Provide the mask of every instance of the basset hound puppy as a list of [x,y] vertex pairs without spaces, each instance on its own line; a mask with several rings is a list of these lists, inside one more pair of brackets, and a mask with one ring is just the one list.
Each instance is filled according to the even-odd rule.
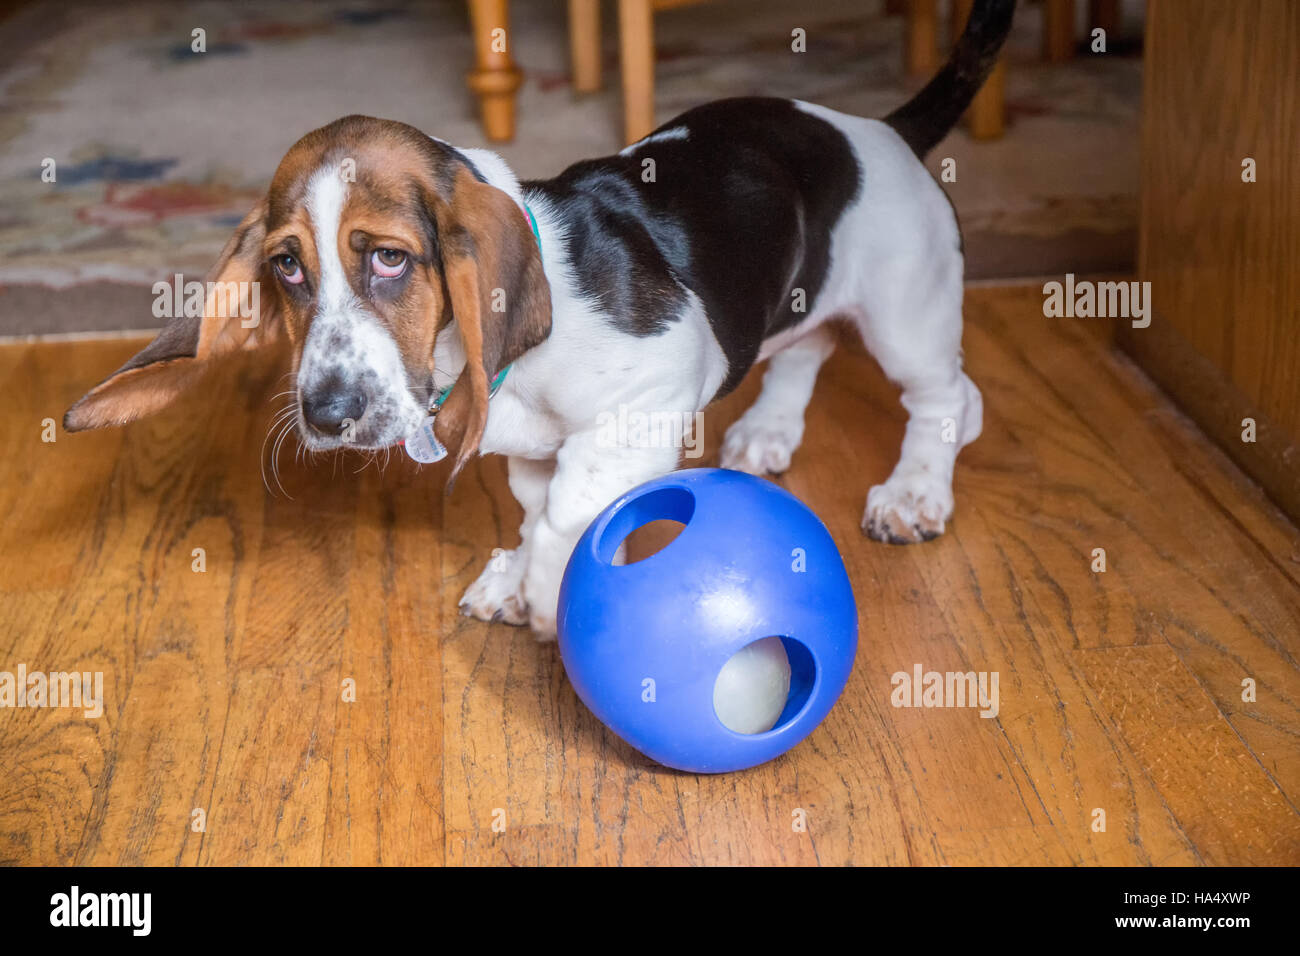
[[[508,455],[509,486],[524,509],[520,546],[495,558],[463,597],[462,608],[477,618],[530,624],[540,638],[553,636],[561,575],[578,538],[597,513],[628,488],[678,467],[680,450],[674,442],[610,439],[609,415],[690,416],[736,386],[755,363],[770,358],[758,400],[726,433],[721,464],[755,473],[782,472],[799,444],[817,372],[834,347],[828,319],[849,319],[901,394],[909,418],[897,467],[867,495],[863,527],[872,538],[897,544],[940,535],[953,511],[952,475],[957,452],[981,433],[982,397],[961,366],[963,256],[953,206],[919,160],[957,121],[984,79],[1009,28],[1015,0],[978,0],[948,64],[917,96],[880,122],[794,101],[753,97],[718,101],[691,110],[615,156],[578,162],[553,179],[520,183],[497,154],[452,146],[399,122],[350,115],[304,136],[284,156],[265,196],[239,225],[210,275],[204,314],[173,317],[152,343],[67,411],[68,431],[120,425],[165,407],[196,380],[213,357],[287,337],[292,347],[297,435],[309,450],[406,448],[420,460],[451,454],[453,478],[476,453]],[[257,316],[232,315],[231,304],[247,287],[259,290]]]

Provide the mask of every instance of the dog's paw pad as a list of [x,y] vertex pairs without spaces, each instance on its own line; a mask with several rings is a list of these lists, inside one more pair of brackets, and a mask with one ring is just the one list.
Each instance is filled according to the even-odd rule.
[[924,473],[900,477],[891,477],[885,484],[876,486],[870,490],[862,523],[863,530],[872,539],[893,544],[906,544],[932,540],[944,533],[946,522],[952,515],[953,505],[951,489],[948,485]]

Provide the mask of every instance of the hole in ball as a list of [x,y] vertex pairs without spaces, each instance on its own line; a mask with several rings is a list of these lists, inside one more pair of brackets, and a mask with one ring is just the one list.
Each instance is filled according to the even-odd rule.
[[[662,551],[682,532],[694,513],[694,497],[687,489],[678,487],[663,487],[628,502],[612,516],[599,538],[597,552],[600,559],[609,564],[632,564],[646,559]],[[618,561],[619,546],[626,544],[624,560]]]
[[735,733],[749,735],[764,733],[786,725],[799,715],[807,701],[815,684],[816,668],[812,655],[802,643],[788,637],[772,636],[757,640],[740,649],[724,664],[715,681],[713,696],[715,714],[723,725]]
[[[667,519],[660,519],[641,526],[632,531],[622,542],[625,549],[622,564],[632,564],[650,557],[666,548],[681,532],[685,527],[684,523]],[[616,552],[614,563],[619,563]]]

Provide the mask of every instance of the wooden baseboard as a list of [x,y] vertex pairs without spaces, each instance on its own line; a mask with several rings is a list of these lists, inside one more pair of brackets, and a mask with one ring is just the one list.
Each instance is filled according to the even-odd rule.
[[[1148,328],[1119,327],[1116,342],[1163,389],[1240,468],[1257,481],[1281,509],[1294,520],[1300,523],[1300,442],[1280,426],[1268,420],[1215,364],[1198,353],[1175,327],[1155,310]],[[1255,420],[1255,442],[1243,441],[1243,419]]]

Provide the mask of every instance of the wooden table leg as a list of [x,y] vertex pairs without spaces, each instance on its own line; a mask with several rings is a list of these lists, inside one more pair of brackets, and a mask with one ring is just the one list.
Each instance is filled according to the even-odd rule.
[[467,86],[479,99],[482,122],[487,139],[495,141],[510,140],[514,137],[516,94],[523,77],[514,62],[510,50],[511,39],[508,28],[508,0],[469,0],[469,9],[475,52],[475,69],[467,75]]
[[904,70],[907,76],[928,76],[938,69],[937,7],[936,0],[908,0],[905,22]]
[[1044,22],[1043,55],[1048,62],[1060,62],[1068,60],[1074,56],[1075,48],[1074,28],[1075,20],[1074,0],[1044,0]]
[[620,36],[624,105],[625,139],[629,144],[647,136],[654,128],[654,61],[653,0],[619,0]]
[[1090,0],[1090,28],[1102,28],[1105,32],[1108,44],[1119,36],[1121,28],[1121,13],[1119,0]]
[[[994,68],[972,101],[965,115],[972,138],[979,140],[997,139],[1005,132],[1005,85],[1006,61],[1004,52],[999,58]],[[951,37],[954,45],[964,28],[974,0],[953,0],[951,11]]]
[[971,136],[978,141],[1000,138],[1005,130],[1005,88],[1006,58],[1000,57],[981,88],[972,101],[967,113]]
[[569,0],[569,22],[573,85],[576,92],[594,92],[601,87],[601,53],[600,0]]

